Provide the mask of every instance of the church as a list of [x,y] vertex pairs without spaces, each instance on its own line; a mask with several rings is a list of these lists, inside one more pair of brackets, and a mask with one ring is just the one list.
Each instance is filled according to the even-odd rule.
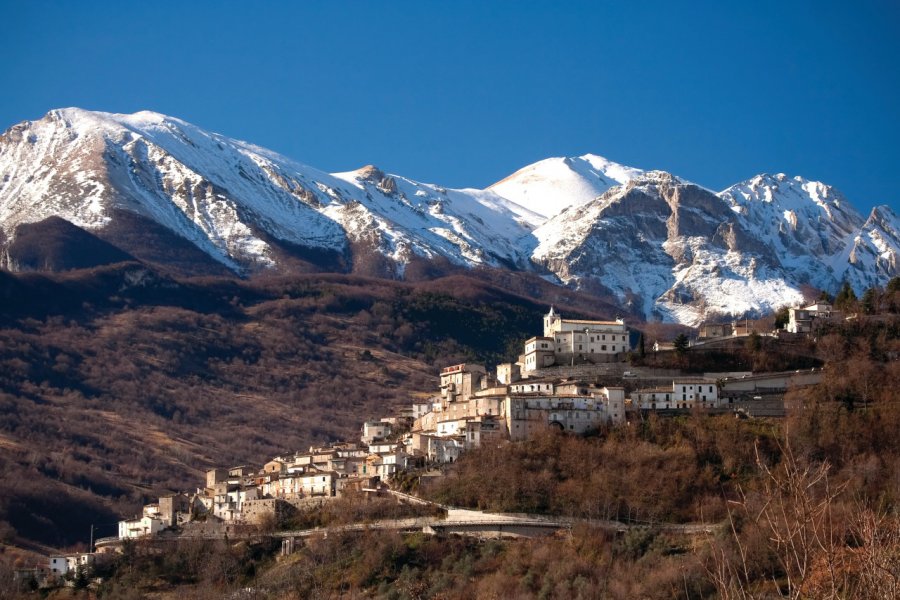
[[565,319],[551,307],[549,313],[543,318],[543,335],[531,338],[525,342],[523,361],[523,373],[556,365],[565,365],[619,361],[625,353],[631,351],[630,334],[623,319],[617,319],[613,321],[598,321],[574,319]]

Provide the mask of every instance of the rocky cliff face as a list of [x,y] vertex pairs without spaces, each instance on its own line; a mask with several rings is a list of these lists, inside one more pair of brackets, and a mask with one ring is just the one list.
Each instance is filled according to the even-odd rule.
[[[825,184],[781,175],[760,175],[716,193],[663,172],[630,168],[594,155],[549,159],[530,165],[485,190],[444,188],[385,173],[372,165],[347,173],[328,174],[252,145],[207,132],[175,118],[148,112],[125,116],[65,108],[11,128],[0,137],[0,244],[6,269],[23,264],[59,268],[92,262],[81,254],[75,263],[65,260],[66,245],[85,238],[57,225],[29,229],[28,261],[16,261],[14,254],[22,251],[21,226],[58,216],[133,258],[165,264],[182,273],[232,273],[246,275],[263,271],[332,270],[401,278],[410,262],[437,259],[464,266],[486,266],[539,272],[564,284],[611,294],[633,313],[692,324],[711,314],[736,315],[759,313],[801,300],[805,286],[834,290],[846,279],[858,290],[885,283],[900,272],[900,230],[896,213],[880,206],[865,220],[838,191]],[[53,260],[36,252],[35,232],[56,231]],[[104,257],[119,256],[104,245]]]
[[785,284],[777,255],[771,248],[751,234],[746,225],[719,196],[664,172],[649,172],[622,186],[614,188],[587,205],[561,213],[535,232],[541,241],[533,256],[567,283],[581,285],[586,281],[599,282],[619,297],[625,305],[641,313],[681,322],[695,322],[711,312],[724,314],[763,311],[781,303],[799,301],[800,294]]

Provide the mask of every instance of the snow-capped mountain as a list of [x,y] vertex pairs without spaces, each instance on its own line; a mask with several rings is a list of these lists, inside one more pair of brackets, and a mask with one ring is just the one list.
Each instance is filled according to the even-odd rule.
[[[258,147],[201,130],[181,120],[150,112],[122,115],[65,109],[52,111],[40,120],[14,126],[0,138],[0,225],[8,238],[13,237],[18,224],[58,216],[104,237],[119,211],[137,214],[187,240],[231,270],[242,273],[280,266],[280,258],[292,249],[311,249],[344,255],[351,262],[373,252],[388,259],[385,269],[401,271],[413,254],[427,258],[441,256],[460,264],[516,265],[524,260],[516,241],[529,233],[534,214],[489,191],[453,191],[387,175],[372,166],[350,173],[330,175]],[[140,258],[140,248],[124,248]]]
[[531,223],[536,226],[570,206],[579,206],[587,203],[614,186],[624,184],[642,174],[641,170],[621,165],[595,155],[588,154],[575,158],[549,158],[525,167],[487,188],[539,215],[540,219]]
[[783,304],[802,301],[801,293],[786,283],[777,255],[770,246],[756,237],[720,197],[701,187],[684,182],[665,172],[653,171],[641,175],[624,186],[615,187],[588,204],[567,209],[537,229],[535,233],[540,242],[532,256],[567,283],[601,285],[626,305],[645,315],[656,314],[672,321],[692,323],[702,320],[707,313],[734,314],[762,312]]
[[[104,249],[104,256],[130,256],[191,272],[230,272],[243,275],[266,270],[338,269],[398,278],[413,260],[442,258],[454,264],[533,271],[560,283],[613,295],[636,314],[693,324],[711,314],[736,315],[759,313],[802,301],[805,288],[834,290],[846,279],[859,292],[900,274],[900,218],[886,206],[876,207],[865,220],[840,193],[827,185],[796,177],[760,175],[716,193],[666,173],[626,167],[595,155],[546,159],[522,169],[486,189],[448,189],[384,172],[373,166],[331,175],[259,147],[205,131],[178,119],[150,112],[125,115],[63,109],[12,127],[0,136],[0,266],[12,269],[85,263],[44,258],[34,245],[41,235],[57,235],[57,254],[67,243]],[[50,217],[63,219],[86,231],[80,235]]]

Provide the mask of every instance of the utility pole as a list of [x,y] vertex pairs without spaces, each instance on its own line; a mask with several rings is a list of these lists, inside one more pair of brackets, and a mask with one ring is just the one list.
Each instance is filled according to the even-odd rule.
[[91,524],[90,539],[89,549],[89,553],[93,553],[94,551],[94,524]]

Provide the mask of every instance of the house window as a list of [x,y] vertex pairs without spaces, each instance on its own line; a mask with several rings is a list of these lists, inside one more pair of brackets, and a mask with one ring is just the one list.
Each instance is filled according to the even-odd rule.
[[604,340],[606,340],[606,336],[604,335],[602,335],[602,340],[606,341]]
[[607,346],[606,345],[602,345],[601,348],[602,351],[606,351],[607,350]]

